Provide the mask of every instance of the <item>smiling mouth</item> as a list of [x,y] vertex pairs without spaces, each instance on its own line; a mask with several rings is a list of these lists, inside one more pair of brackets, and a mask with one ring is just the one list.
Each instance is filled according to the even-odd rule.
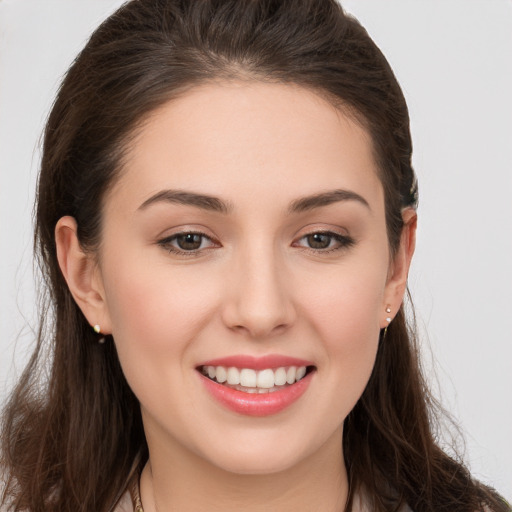
[[259,370],[248,368],[203,365],[197,369],[205,376],[211,380],[226,387],[247,393],[254,394],[261,394],[272,393],[289,387],[303,379],[308,374],[315,370],[315,366],[285,366],[277,368],[270,368]]

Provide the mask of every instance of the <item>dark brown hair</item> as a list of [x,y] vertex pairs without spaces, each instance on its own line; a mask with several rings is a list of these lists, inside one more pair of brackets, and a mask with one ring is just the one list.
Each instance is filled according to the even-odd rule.
[[[412,148],[407,107],[403,94],[385,58],[362,27],[333,0],[135,0],[124,5],[98,28],[66,74],[47,123],[38,189],[35,243],[48,292],[37,347],[5,410],[2,434],[2,462],[7,481],[2,503],[14,511],[109,511],[117,501],[136,465],[148,456],[138,403],[123,376],[113,342],[100,345],[65,284],[57,262],[54,229],[59,218],[68,214],[77,220],[80,244],[93,252],[101,240],[102,199],[119,174],[133,134],[149,114],[165,102],[202,83],[218,80],[250,80],[296,84],[316,91],[345,112],[354,116],[370,133],[385,195],[387,229],[391,253],[398,247],[402,228],[402,209],[416,204],[417,192],[411,161]],[[405,502],[416,512],[474,512],[480,510],[506,511],[511,509],[491,490],[473,481],[464,466],[443,452],[437,444],[433,427],[435,405],[421,376],[412,329],[407,326],[403,307],[387,331],[385,342],[380,344],[373,373],[362,397],[344,423],[344,453],[350,481],[349,510],[356,490],[366,491],[373,511],[394,511]]]

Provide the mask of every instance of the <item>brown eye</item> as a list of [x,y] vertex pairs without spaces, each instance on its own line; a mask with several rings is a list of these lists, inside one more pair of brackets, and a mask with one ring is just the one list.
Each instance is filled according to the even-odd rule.
[[210,237],[200,232],[180,232],[158,241],[158,245],[170,252],[178,255],[189,256],[199,255],[204,251],[213,248],[218,245],[218,242],[214,242]]
[[309,235],[306,237],[309,247],[316,249],[326,249],[330,246],[333,236],[323,233],[315,233]]
[[313,251],[320,254],[323,253],[328,253],[344,249],[347,249],[355,244],[355,240],[351,237],[346,235],[342,235],[338,233],[326,231],[327,232],[314,232],[304,236],[294,245]]
[[185,234],[176,236],[175,240],[179,248],[185,251],[196,250],[200,248],[202,243],[203,236],[199,234],[195,233],[189,233]]

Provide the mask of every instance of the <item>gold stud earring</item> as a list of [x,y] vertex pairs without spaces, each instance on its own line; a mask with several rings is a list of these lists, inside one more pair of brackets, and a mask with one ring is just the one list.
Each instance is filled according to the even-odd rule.
[[[101,334],[101,329],[99,324],[95,324],[93,327],[94,332],[97,334]],[[105,343],[105,336],[101,336],[98,340],[98,343],[102,344]]]

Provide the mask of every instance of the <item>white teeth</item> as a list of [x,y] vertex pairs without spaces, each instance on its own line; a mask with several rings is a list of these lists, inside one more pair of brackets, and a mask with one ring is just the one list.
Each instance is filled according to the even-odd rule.
[[274,392],[279,390],[283,388],[282,387],[262,388],[256,388],[258,387],[250,388],[244,387],[240,385],[236,386],[233,386],[233,390],[234,389],[248,393],[253,394],[266,394]]
[[257,375],[257,388],[263,388],[268,389],[274,387],[275,381],[274,371],[270,369],[264,369],[266,370],[259,371]]
[[225,383],[249,393],[264,393],[270,391],[274,391],[280,386],[290,385],[302,379],[306,374],[306,366],[300,366],[280,367],[276,369],[266,369],[258,371],[246,368],[239,369],[235,367],[211,366],[204,366],[201,370],[203,374],[220,383]]
[[230,367],[227,371],[227,383],[231,385],[236,385],[240,384],[240,373],[238,369],[234,367]]
[[288,384],[292,384],[295,382],[296,378],[296,367],[294,366],[292,366],[288,368],[286,376],[286,381]]
[[220,383],[226,382],[227,378],[227,372],[225,368],[221,366],[218,366],[216,369],[216,380]]
[[278,386],[282,386],[282,385],[286,384],[286,379],[287,373],[285,368],[282,367],[275,370],[274,375],[275,385]]
[[302,379],[305,376],[306,372],[306,367],[302,366],[297,368],[295,380],[298,381]]
[[256,387],[257,379],[256,371],[252,369],[242,369],[240,372],[240,384],[245,387],[248,387],[252,388]]

